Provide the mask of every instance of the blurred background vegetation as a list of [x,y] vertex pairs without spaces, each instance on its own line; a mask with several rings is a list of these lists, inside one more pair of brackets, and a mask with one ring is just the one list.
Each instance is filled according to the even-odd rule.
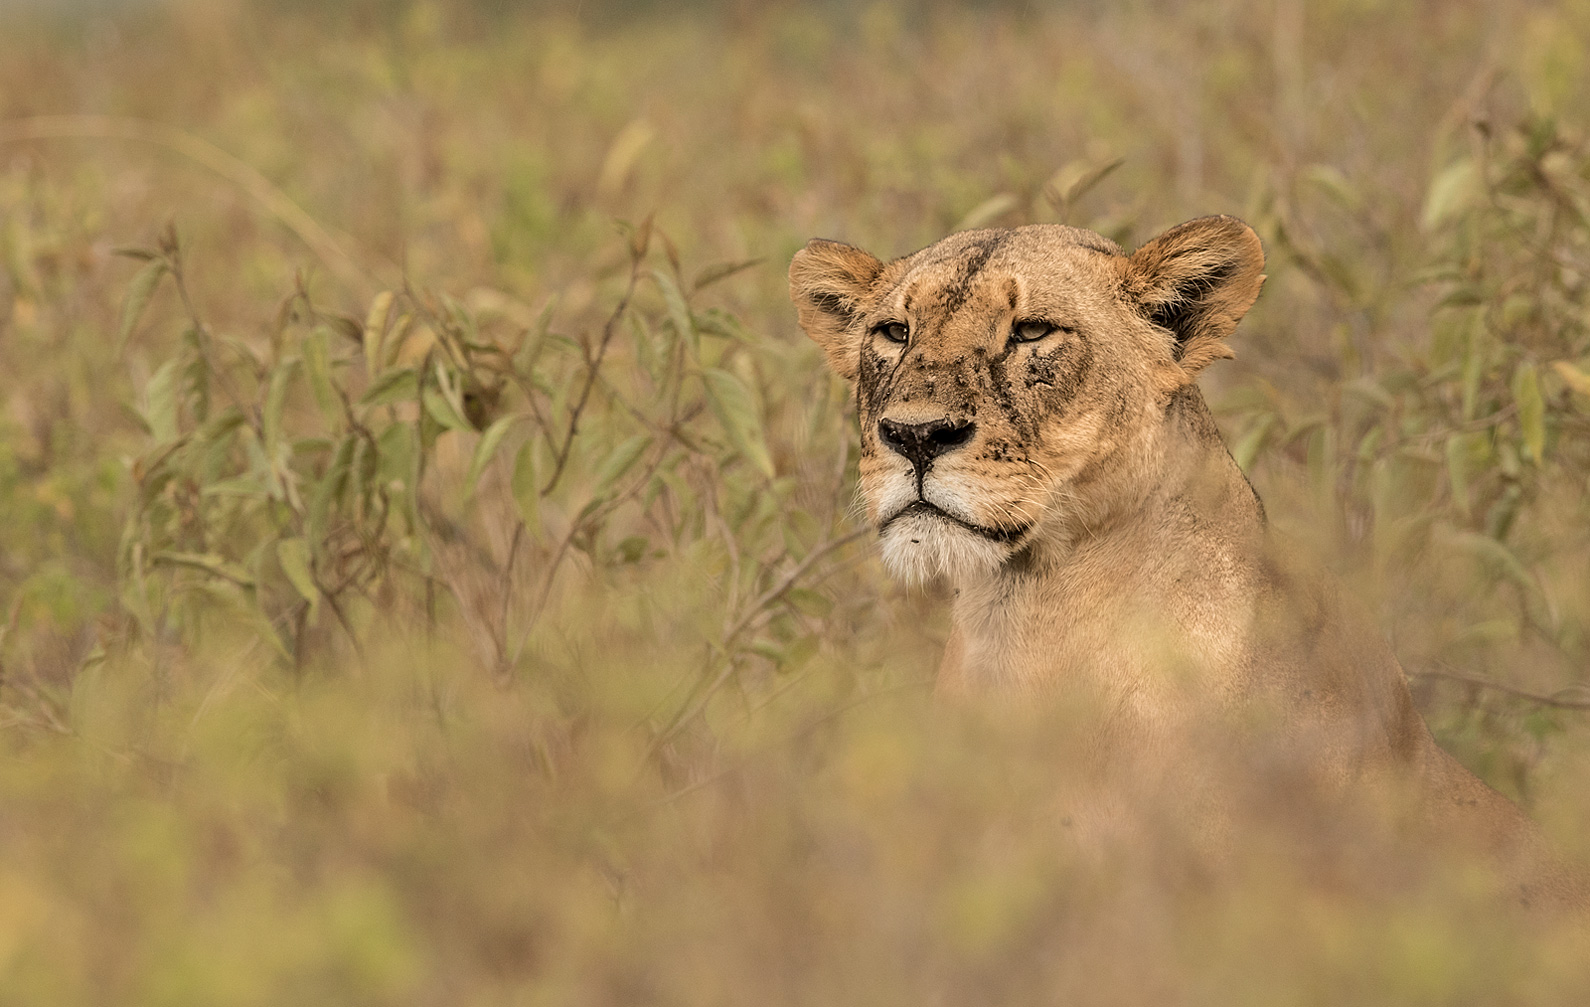
[[993,731],[931,708],[928,687],[946,624],[942,597],[893,587],[853,515],[853,425],[845,395],[793,324],[783,273],[792,251],[819,234],[896,256],[963,226],[1066,220],[1132,245],[1200,213],[1240,214],[1265,238],[1270,283],[1204,389],[1277,525],[1327,561],[1380,618],[1442,743],[1537,816],[1567,855],[1590,864],[1590,115],[1590,3],[1225,0],[1196,4],[343,3],[173,2],[0,5],[0,1004],[54,1003],[1572,1003],[1590,987],[1590,956],[1575,934],[1495,918],[1464,882],[1397,863],[1383,899],[1345,899],[1288,858],[1256,852],[1243,883],[1166,898],[1131,870],[1069,853],[1031,809],[1067,756],[1063,730]]

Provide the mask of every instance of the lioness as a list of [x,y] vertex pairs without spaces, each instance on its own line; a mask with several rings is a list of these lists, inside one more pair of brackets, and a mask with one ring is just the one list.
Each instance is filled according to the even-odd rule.
[[1100,751],[1131,753],[1170,748],[1201,718],[1269,725],[1327,794],[1380,778],[1417,795],[1417,817],[1439,834],[1460,833],[1503,855],[1518,883],[1577,898],[1557,872],[1516,866],[1539,861],[1535,828],[1520,810],[1439,748],[1416,710],[1394,653],[1324,576],[1299,571],[1277,557],[1260,499],[1228,452],[1195,381],[1205,365],[1233,354],[1224,341],[1254,302],[1264,281],[1262,245],[1251,227],[1230,216],[1211,216],[1173,227],[1129,255],[1097,233],[1058,224],[965,231],[888,263],[847,244],[815,238],[793,257],[789,286],[802,328],[821,346],[832,369],[855,384],[861,436],[860,483],[888,569],[911,581],[945,575],[955,588],[952,628],[937,683],[943,694],[1001,694],[1088,689],[1103,699],[1095,727]]

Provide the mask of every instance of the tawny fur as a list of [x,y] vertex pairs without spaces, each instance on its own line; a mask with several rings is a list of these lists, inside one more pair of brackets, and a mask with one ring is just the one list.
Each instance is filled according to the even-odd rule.
[[[823,347],[832,370],[855,383],[861,435],[860,484],[889,569],[908,580],[946,576],[956,589],[952,628],[937,687],[947,695],[1088,693],[1099,700],[1093,731],[1100,760],[1170,752],[1162,761],[1188,761],[1177,745],[1207,724],[1265,724],[1324,793],[1383,785],[1414,794],[1416,814],[1436,834],[1461,834],[1514,866],[1517,883],[1548,894],[1570,886],[1545,867],[1536,830],[1520,810],[1439,749],[1416,710],[1393,652],[1324,574],[1297,568],[1276,548],[1258,498],[1226,449],[1194,380],[1205,365],[1232,354],[1225,342],[1263,286],[1263,252],[1255,232],[1233,217],[1206,217],[1173,228],[1128,256],[1097,233],[1056,225],[962,232],[887,264],[852,246],[814,239],[790,264],[791,293],[803,329]],[[880,437],[880,423],[975,425],[968,439],[919,466]]]

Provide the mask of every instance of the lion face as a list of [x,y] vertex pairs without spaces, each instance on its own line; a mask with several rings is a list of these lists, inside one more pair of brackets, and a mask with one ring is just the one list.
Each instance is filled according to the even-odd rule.
[[918,581],[943,572],[958,580],[997,568],[1051,533],[1098,521],[1142,494],[1155,462],[1169,403],[1206,363],[1231,353],[1222,341],[1254,299],[1262,282],[1262,254],[1254,232],[1233,218],[1195,219],[1155,239],[1130,257],[1096,233],[1058,225],[961,232],[887,265],[852,246],[814,239],[791,262],[791,291],[804,329],[822,345],[835,372],[854,381],[861,429],[860,478],[869,518],[879,529],[885,562],[898,575]]

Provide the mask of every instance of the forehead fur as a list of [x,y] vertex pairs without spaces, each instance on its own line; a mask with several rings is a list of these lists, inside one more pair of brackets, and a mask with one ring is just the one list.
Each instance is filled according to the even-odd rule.
[[989,228],[958,232],[906,257],[906,262],[925,262],[942,260],[971,250],[1002,253],[1001,257],[1029,261],[1042,258],[1046,253],[1059,253],[1078,248],[1113,256],[1121,256],[1125,254],[1117,244],[1092,231],[1060,224],[1035,224],[1012,228]]
[[1120,246],[1093,232],[1056,223],[1005,229],[981,229],[956,233],[887,265],[874,288],[873,308],[897,308],[956,312],[989,279],[1000,276],[1069,282],[1067,286],[1095,278],[1103,284],[1118,280],[1126,260]]
[[[1228,216],[1200,217],[1169,229],[1126,256],[1119,247],[1096,233],[1059,224],[961,232],[887,264],[857,247],[815,238],[791,259],[790,293],[802,328],[824,349],[832,369],[846,379],[856,380],[863,350],[880,324],[900,321],[913,331],[912,351],[940,352],[965,341],[968,352],[1011,345],[995,329],[1022,318],[1069,330],[1093,330],[1096,335],[1131,342],[1172,366],[1166,378],[1179,387],[1213,360],[1233,355],[1224,341],[1251,305],[1263,284],[1263,250],[1257,235],[1245,223]],[[988,338],[977,341],[979,324]]]

